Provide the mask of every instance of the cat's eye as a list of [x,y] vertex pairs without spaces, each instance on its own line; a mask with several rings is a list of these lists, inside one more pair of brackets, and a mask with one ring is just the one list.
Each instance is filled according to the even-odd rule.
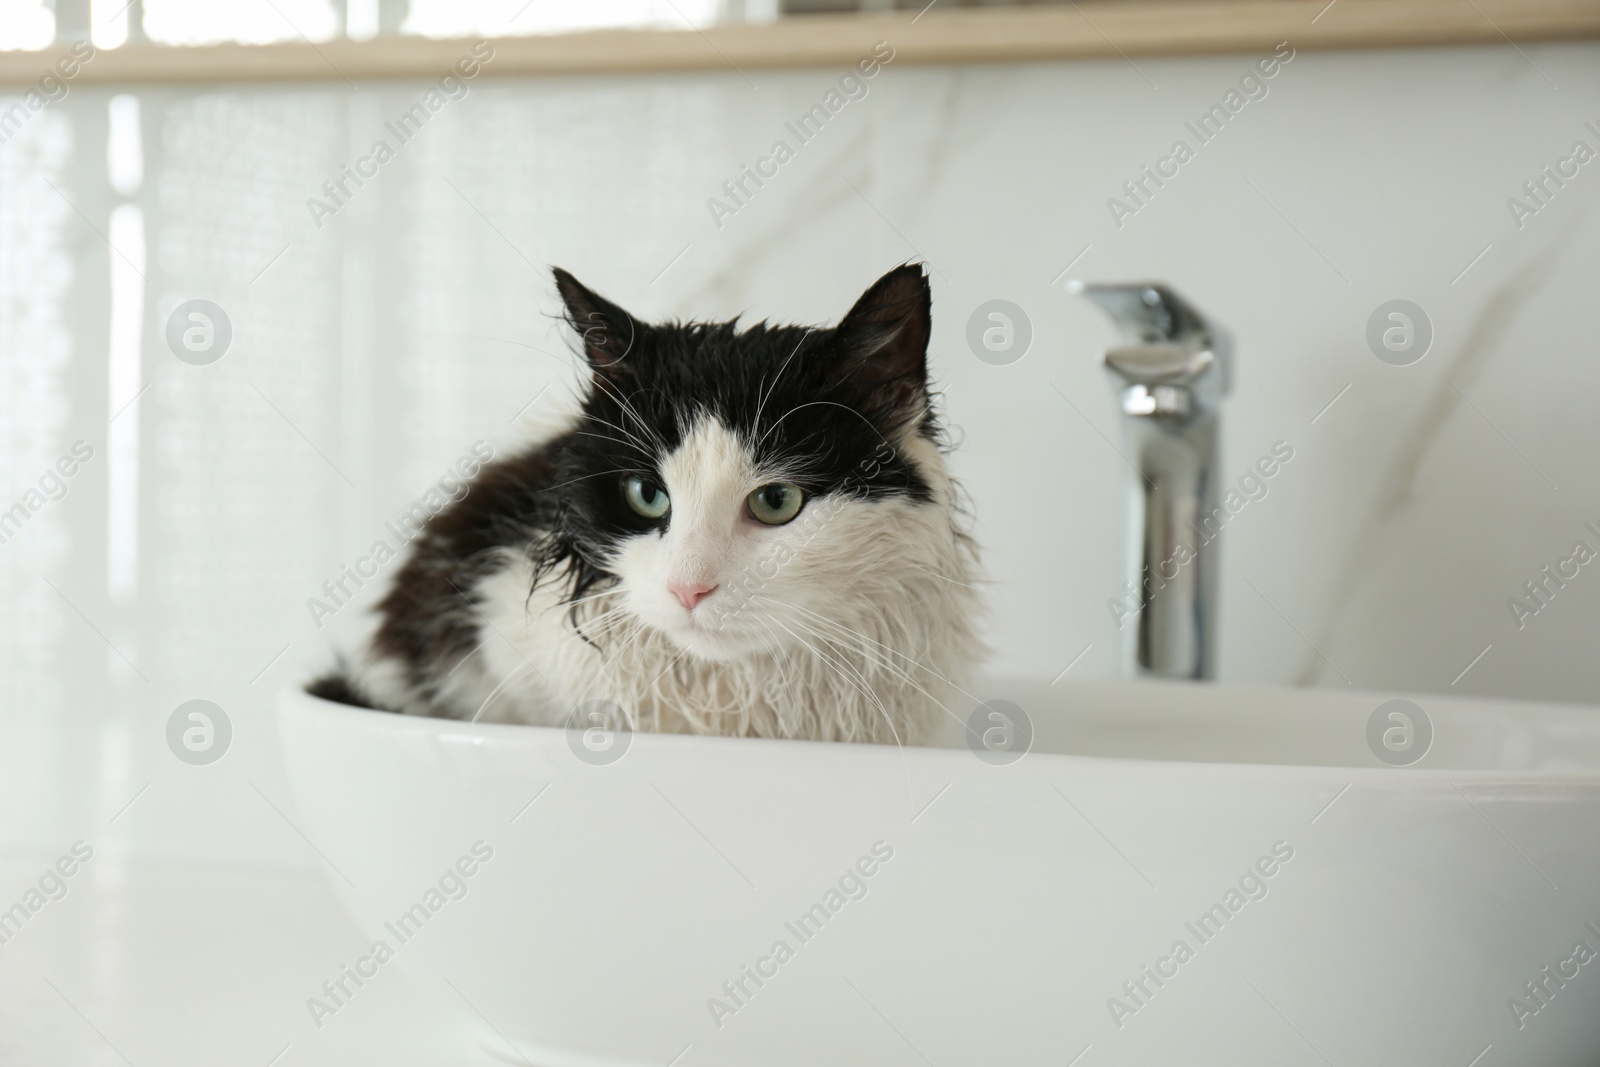
[[747,499],[748,509],[753,517],[767,525],[779,525],[789,522],[797,515],[804,501],[803,491],[797,486],[787,482],[775,482],[763,486],[752,492]]
[[624,479],[623,488],[626,501],[636,513],[646,518],[657,519],[666,515],[670,509],[670,499],[664,488],[650,479],[638,476],[631,476]]

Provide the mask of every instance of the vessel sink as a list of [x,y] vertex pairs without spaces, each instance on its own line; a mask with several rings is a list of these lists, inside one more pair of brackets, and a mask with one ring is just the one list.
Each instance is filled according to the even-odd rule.
[[1594,708],[1411,695],[1150,683],[990,681],[937,747],[915,748],[581,731],[408,718],[328,704],[290,688],[280,698],[280,731],[301,829],[326,861],[328,878],[375,950],[348,965],[365,977],[308,1010],[323,1027],[391,969],[402,968],[459,1007],[459,1024],[490,1064],[674,1066],[977,1065],[1594,1065],[1600,1052],[1600,716]]

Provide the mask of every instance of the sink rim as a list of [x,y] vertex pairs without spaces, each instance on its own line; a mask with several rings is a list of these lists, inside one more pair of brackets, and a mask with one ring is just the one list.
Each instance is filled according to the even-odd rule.
[[[1360,766],[1336,763],[1193,759],[1033,750],[1017,762],[1046,760],[1169,769],[1173,773],[1211,767],[1229,774],[1292,775],[1396,785],[1410,778],[1432,785],[1453,782],[1600,785],[1600,764],[1587,768]],[[309,723],[315,715],[332,716],[345,727],[356,726],[380,735],[430,735],[432,743],[479,745],[496,738],[539,749],[565,746],[565,728],[501,722],[479,722],[401,714],[331,701],[306,693],[300,681],[280,686],[275,704],[279,726],[296,717]],[[852,752],[851,759],[873,759],[876,751],[897,759],[916,752],[918,759],[942,760],[970,755],[951,737],[935,745],[879,745],[810,740],[667,733],[639,731],[631,743],[669,752],[675,748],[708,755],[721,751],[770,754],[762,758],[782,760],[782,752],[818,754],[844,747]],[[1104,679],[1071,681],[1069,688],[1083,690],[1135,687],[1199,689],[1218,694],[1294,694],[1307,699],[1348,702],[1368,695],[1375,704],[1398,697],[1483,714],[1504,714],[1512,710],[1506,700],[1473,696],[1309,689],[1261,685],[1220,685],[1163,681],[1154,683]],[[1523,714],[1575,719],[1593,715],[1593,727],[1600,735],[1600,707],[1530,700],[1514,702]],[[994,684],[1052,684],[1040,679],[992,679]],[[1150,716],[1149,709],[1123,710],[1120,714]],[[1302,709],[1286,711],[1282,715],[1309,714]]]

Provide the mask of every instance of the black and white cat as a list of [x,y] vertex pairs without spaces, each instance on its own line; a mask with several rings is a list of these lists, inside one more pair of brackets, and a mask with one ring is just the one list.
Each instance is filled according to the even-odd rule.
[[964,718],[972,703],[963,690],[983,648],[977,634],[977,557],[947,472],[928,388],[930,289],[921,267],[906,265],[885,274],[832,329],[720,323],[646,325],[557,268],[556,283],[592,373],[579,410],[563,433],[483,468],[464,496],[428,521],[379,606],[376,634],[363,654],[310,688],[317,696],[413,714],[565,726],[581,704],[608,701],[638,730],[825,740],[915,743]]

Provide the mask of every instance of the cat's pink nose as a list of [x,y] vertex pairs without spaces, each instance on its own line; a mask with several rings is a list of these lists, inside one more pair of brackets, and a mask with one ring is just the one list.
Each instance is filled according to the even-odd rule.
[[670,581],[667,586],[687,610],[692,611],[698,603],[706,598],[717,588],[716,584],[707,582],[691,580],[687,581]]

